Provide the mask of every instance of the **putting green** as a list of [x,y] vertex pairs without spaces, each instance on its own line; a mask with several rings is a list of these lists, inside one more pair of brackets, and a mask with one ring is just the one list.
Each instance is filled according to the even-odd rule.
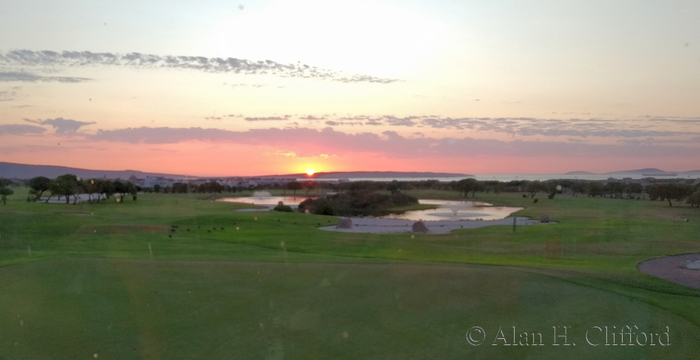
[[[683,318],[655,306],[625,296],[520,269],[492,266],[413,264],[356,264],[158,261],[123,259],[59,259],[12,265],[0,269],[0,358],[63,359],[138,359],[302,359],[317,358],[340,359],[434,359],[595,358],[646,358],[687,359],[700,352],[700,328]],[[671,346],[605,346],[606,340],[594,327],[626,326],[638,326],[638,332],[662,333],[668,325]],[[505,346],[512,341],[513,325],[518,333],[541,333],[543,346]],[[567,341],[577,346],[554,346],[553,327],[569,326]],[[486,332],[483,345],[473,346],[466,340],[466,332],[477,325]],[[589,330],[592,342],[602,344],[596,347],[586,344],[585,332]],[[503,340],[497,339],[499,326],[503,331]]]

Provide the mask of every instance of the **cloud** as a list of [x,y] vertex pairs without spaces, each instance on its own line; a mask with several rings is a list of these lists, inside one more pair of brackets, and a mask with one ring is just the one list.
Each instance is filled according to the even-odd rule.
[[280,116],[274,117],[245,117],[244,120],[252,122],[261,121],[284,121],[289,119],[291,115],[284,115],[286,116],[278,117]]
[[404,137],[394,131],[387,131],[381,134],[367,133],[350,134],[327,128],[320,130],[306,128],[268,129],[253,129],[245,131],[232,131],[217,129],[189,128],[151,128],[144,127],[114,130],[102,130],[87,138],[97,141],[156,144],[175,143],[193,141],[228,143],[277,147],[301,157],[316,156],[324,154],[370,153],[392,158],[408,159],[422,157],[449,158],[462,158],[466,156],[513,156],[537,158],[541,156],[596,157],[607,157],[613,154],[619,157],[669,156],[682,157],[691,156],[687,146],[648,144],[650,143],[597,145],[562,141],[504,141],[492,139],[458,138],[450,138]]
[[91,139],[101,141],[120,142],[136,144],[138,143],[157,144],[170,144],[196,140],[210,142],[226,142],[229,135],[235,134],[235,132],[217,129],[187,128],[177,128],[161,127],[157,128],[149,127],[141,127],[139,128],[132,128],[109,130],[100,130],[94,135],[88,137]]
[[299,119],[303,120],[316,121],[325,120],[325,117],[321,116],[322,117],[315,117],[311,115],[308,115],[304,117],[299,117]]
[[264,84],[252,84],[240,83],[232,84],[224,83],[224,85],[228,85],[232,87],[232,88],[243,87],[257,88],[261,88],[267,86]]
[[14,96],[16,96],[16,91],[0,91],[0,101],[10,101],[14,99]]
[[31,66],[58,66],[73,67],[97,65],[104,66],[119,66],[124,67],[182,69],[212,73],[261,74],[269,74],[283,77],[324,79],[346,83],[371,83],[388,84],[401,81],[396,79],[382,78],[366,75],[349,75],[341,72],[319,68],[303,64],[283,64],[271,60],[257,61],[243,59],[194,56],[165,56],[136,53],[123,54],[113,53],[95,53],[88,51],[67,51],[57,52],[51,51],[13,50],[0,54],[0,64]]
[[93,79],[78,77],[67,77],[45,76],[36,75],[31,73],[25,72],[0,72],[0,82],[51,82],[72,83],[76,83],[90,81]]
[[450,129],[501,133],[510,135],[555,137],[584,139],[589,137],[602,138],[642,138],[653,137],[657,138],[686,137],[693,135],[700,135],[700,118],[664,118],[658,117],[646,119],[579,119],[575,118],[563,119],[547,119],[522,117],[514,118],[457,118],[433,116],[414,116],[398,117],[387,115],[373,118],[368,116],[359,115],[351,117],[340,117],[336,119],[330,119],[325,123],[332,126],[345,125],[359,125],[405,127],[425,126],[435,129]]
[[21,124],[7,124],[5,125],[0,125],[0,135],[8,134],[15,135],[30,135],[41,134],[46,131],[43,127],[31,125]]
[[388,125],[397,126],[407,126],[411,127],[416,125],[416,122],[414,120],[418,117],[411,117],[399,118],[391,116],[385,116],[384,118]]
[[70,119],[56,118],[55,119],[37,120],[28,119],[24,119],[25,121],[42,125],[48,125],[52,126],[55,130],[57,134],[68,134],[75,133],[80,127],[92,124],[95,124],[95,122],[84,122]]

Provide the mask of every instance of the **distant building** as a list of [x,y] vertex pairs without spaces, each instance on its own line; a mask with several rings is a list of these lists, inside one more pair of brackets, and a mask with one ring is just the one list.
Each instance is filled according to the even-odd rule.
[[142,187],[147,188],[154,188],[155,185],[159,185],[161,187],[171,187],[175,181],[171,179],[167,179],[163,177],[152,177],[148,176],[143,181],[143,183]]

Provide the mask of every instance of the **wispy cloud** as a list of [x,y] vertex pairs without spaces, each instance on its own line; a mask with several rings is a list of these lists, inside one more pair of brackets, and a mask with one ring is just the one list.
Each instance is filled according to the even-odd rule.
[[51,51],[13,50],[0,54],[0,63],[11,65],[34,66],[57,66],[74,67],[95,65],[146,68],[162,68],[183,69],[213,73],[262,74],[269,74],[283,77],[324,79],[346,83],[372,83],[387,84],[402,81],[397,79],[381,78],[367,75],[347,74],[337,71],[301,64],[283,64],[270,60],[256,61],[234,58],[225,58],[194,56],[166,56],[136,53],[123,54],[113,53],[96,53],[88,51],[65,51],[59,52]]
[[38,126],[22,124],[6,124],[4,125],[0,125],[0,135],[6,134],[17,135],[31,135],[42,134],[47,130],[45,128]]
[[432,116],[415,116],[397,117],[388,115],[377,117],[361,116],[341,117],[325,121],[328,126],[361,125],[401,127],[414,127],[419,126],[437,129],[447,129],[491,132],[524,136],[564,137],[573,138],[632,138],[663,137],[686,137],[690,135],[700,135],[700,118],[664,118],[660,117],[635,119],[582,119],[574,118],[564,119],[520,118],[459,118]]
[[16,96],[16,92],[14,91],[0,91],[0,101],[10,101],[14,99],[14,96]]
[[288,115],[283,115],[285,116],[261,117],[246,117],[243,119],[250,122],[267,121],[283,121],[287,120],[292,116]]
[[73,119],[55,118],[56,119],[37,120],[27,119],[23,119],[27,122],[43,125],[48,125],[52,126],[57,134],[69,134],[74,133],[82,127],[88,125],[95,124],[95,122],[86,122],[74,120]]
[[270,146],[274,146],[304,157],[323,154],[366,153],[380,154],[385,157],[402,158],[434,157],[449,158],[484,155],[532,157],[545,156],[608,156],[613,153],[617,156],[676,156],[685,157],[689,156],[687,146],[663,145],[644,143],[634,143],[599,145],[561,141],[525,141],[521,140],[505,141],[490,139],[461,138],[455,137],[451,138],[405,137],[393,131],[386,131],[382,134],[366,133],[349,134],[328,128],[320,130],[306,128],[270,129],[253,129],[245,131],[232,131],[217,129],[189,128],[153,128],[143,127],[112,130],[102,130],[87,138],[98,141],[134,143],[161,144],[195,141]]
[[306,115],[308,116],[300,117],[299,118],[299,119],[304,120],[312,121],[316,121],[325,120],[325,117],[321,116],[322,117],[317,117],[310,115]]
[[0,72],[0,82],[51,82],[72,83],[76,83],[90,81],[93,79],[78,77],[69,77],[47,76],[43,76],[30,73],[26,72]]
[[237,83],[232,84],[226,83],[224,83],[224,85],[230,86],[233,88],[243,87],[246,88],[261,88],[266,86],[268,85],[262,84],[257,84]]

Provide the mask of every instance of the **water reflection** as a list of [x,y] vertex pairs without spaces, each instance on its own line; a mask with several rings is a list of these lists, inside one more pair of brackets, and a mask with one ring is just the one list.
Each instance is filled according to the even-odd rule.
[[[392,214],[382,217],[384,219],[401,219],[414,221],[463,220],[497,220],[504,219],[514,212],[524,209],[520,207],[494,206],[487,203],[475,201],[458,201],[425,199],[421,199],[418,203],[429,205],[438,205],[436,209],[408,211],[401,214]],[[298,207],[298,204],[310,197],[304,196],[272,196],[267,192],[255,192],[253,196],[247,197],[225,198],[219,199],[221,201],[242,203],[272,207],[277,205],[279,201],[294,208]]]
[[400,219],[416,221],[461,220],[495,220],[504,219],[514,212],[524,209],[520,207],[494,206],[488,203],[473,201],[457,201],[422,199],[418,203],[429,205],[438,205],[436,209],[409,211],[402,214],[393,214],[381,217],[387,219]]
[[[288,205],[294,208],[298,207],[298,204],[310,197],[304,196],[255,196],[255,193],[254,196],[247,197],[223,198],[219,201],[230,202],[243,203],[256,205],[269,206],[277,206],[280,200],[286,205]],[[312,197],[310,198],[314,199],[317,197]]]

